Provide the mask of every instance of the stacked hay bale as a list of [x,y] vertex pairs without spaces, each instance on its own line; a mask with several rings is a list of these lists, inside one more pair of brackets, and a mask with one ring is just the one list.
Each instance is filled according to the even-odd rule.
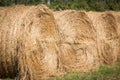
[[[119,38],[120,41],[120,12],[116,12],[112,11],[111,13],[114,17],[115,19],[115,23],[117,26],[117,30]],[[118,57],[118,61],[120,61],[120,53],[119,51]],[[119,41],[119,45],[120,47],[120,43]]]
[[58,51],[57,50],[57,44],[59,37],[56,26],[55,22],[54,17],[51,10],[49,10],[46,6],[42,5],[37,5],[39,6],[30,6],[24,7],[26,6],[20,6],[8,7],[0,10],[0,76],[1,78],[8,77],[12,77],[10,78],[16,77],[16,79],[21,80],[37,80],[41,78],[42,77],[55,74],[55,73],[57,70],[58,59],[57,56]]
[[100,60],[101,63],[104,64],[102,63],[106,64],[110,64],[115,62],[118,61],[118,55],[120,54],[119,51],[120,46],[119,43],[118,28],[117,23],[115,18],[111,12],[100,12],[102,13],[94,12],[89,12],[87,13],[92,22],[93,25],[96,31],[97,37],[98,53]]
[[93,68],[96,69],[102,64],[111,64],[119,60],[120,56],[120,52],[119,47],[120,49],[119,38],[119,16],[118,18],[119,12],[110,12],[112,11],[106,12],[88,12],[69,10],[65,10],[67,11],[59,11],[54,13],[56,21],[58,25],[59,30],[62,44],[61,42],[60,51],[61,49],[60,59],[62,70],[67,71],[75,70],[86,71]]
[[83,71],[87,71],[91,69],[96,69],[99,63],[98,54],[97,56],[98,51],[97,50],[96,39],[96,35],[94,27],[93,27],[91,22],[87,16],[85,12],[76,11],[72,10],[68,10],[64,11],[59,11],[54,13],[56,21],[58,25],[59,30],[61,39],[61,43],[60,50],[61,52],[59,56],[60,60],[60,66],[61,70],[66,72],[67,71],[76,71],[74,70]]

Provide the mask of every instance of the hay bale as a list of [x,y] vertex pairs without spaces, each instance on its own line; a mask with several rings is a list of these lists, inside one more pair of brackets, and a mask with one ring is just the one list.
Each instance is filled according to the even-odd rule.
[[9,7],[2,9],[0,9],[0,78],[8,77],[12,78],[16,77],[17,80],[37,80],[41,78],[42,77],[55,74],[57,70],[58,59],[57,56],[57,43],[59,38],[54,18],[52,11],[47,8],[47,7],[43,5],[40,5],[36,6],[17,6]]
[[[115,22],[117,26],[117,33],[118,33],[119,39],[120,40],[120,12],[115,12],[113,11],[111,13],[114,17],[115,18]],[[120,51],[118,55],[118,60],[120,61]],[[120,43],[120,42],[119,42]],[[120,45],[120,44],[119,44]]]
[[60,66],[61,70],[66,72],[67,71],[72,71],[76,70],[81,71],[87,71],[94,68],[94,69],[97,68],[97,67],[99,63],[97,52],[96,37],[95,31],[94,27],[93,27],[91,22],[87,16],[85,12],[76,11],[72,10],[68,10],[64,11],[59,11],[54,13],[56,21],[57,22],[60,35],[61,39],[60,51],[61,51],[59,55],[60,61]]
[[100,60],[103,65],[103,63],[106,64],[110,64],[116,62],[118,60],[119,50],[120,50],[119,47],[120,49],[119,38],[117,28],[118,30],[118,28],[115,18],[111,12],[100,12],[102,13],[94,12],[89,12],[87,13],[92,22],[94,27],[96,31],[97,37],[98,53]]
[[63,71],[69,71],[74,70],[87,71],[92,68],[97,69],[98,66],[102,64],[111,64],[118,61],[120,58],[120,49],[119,51],[120,46],[119,41],[120,43],[119,34],[119,16],[118,18],[119,12],[114,12],[110,11],[106,12],[88,12],[69,10],[65,10],[67,11],[62,11],[54,12],[55,18],[58,25],[60,35],[61,39],[61,43],[60,47],[61,53],[59,54],[60,58],[60,66]]

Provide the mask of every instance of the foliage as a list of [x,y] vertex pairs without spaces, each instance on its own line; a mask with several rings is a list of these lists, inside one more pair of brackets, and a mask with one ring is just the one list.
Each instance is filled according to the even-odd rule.
[[[8,6],[16,4],[20,4],[31,5],[35,5],[41,3],[48,5],[49,7],[55,10],[61,10],[70,9],[83,10],[87,10],[87,11],[91,10],[98,11],[113,10],[117,11],[120,10],[120,0],[0,0],[0,6]],[[47,4],[48,3],[50,4]]]
[[8,6],[16,4],[21,4],[30,5],[34,5],[42,3],[45,4],[51,8],[51,9],[56,10],[61,10],[70,9],[83,10],[87,10],[87,11],[91,10],[98,11],[113,10],[117,11],[120,10],[120,0],[0,0],[0,6]]

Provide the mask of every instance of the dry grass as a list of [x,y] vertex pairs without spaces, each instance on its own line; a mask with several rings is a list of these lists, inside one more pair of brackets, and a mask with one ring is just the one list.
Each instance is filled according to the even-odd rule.
[[[117,56],[120,54],[119,51],[120,53],[119,49],[120,51],[120,46],[119,42],[120,42],[119,38],[119,34],[118,30],[119,26],[117,23],[116,19],[112,13],[113,12],[106,12],[100,13],[94,12],[91,12],[87,13],[87,14],[91,20],[96,31],[97,37],[98,53],[99,58],[101,63],[108,64],[114,63],[114,62],[118,61],[118,59],[120,56]],[[117,15],[117,12],[116,13]]]

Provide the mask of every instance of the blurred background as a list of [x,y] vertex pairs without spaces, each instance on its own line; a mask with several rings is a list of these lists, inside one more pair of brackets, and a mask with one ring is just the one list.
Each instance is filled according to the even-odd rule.
[[119,11],[120,9],[120,0],[0,0],[0,6],[9,6],[21,4],[30,5],[34,5],[41,4],[39,3],[45,4],[49,7],[54,10],[62,10],[69,9],[82,10],[91,11],[89,10],[96,11],[101,11],[110,10]]

